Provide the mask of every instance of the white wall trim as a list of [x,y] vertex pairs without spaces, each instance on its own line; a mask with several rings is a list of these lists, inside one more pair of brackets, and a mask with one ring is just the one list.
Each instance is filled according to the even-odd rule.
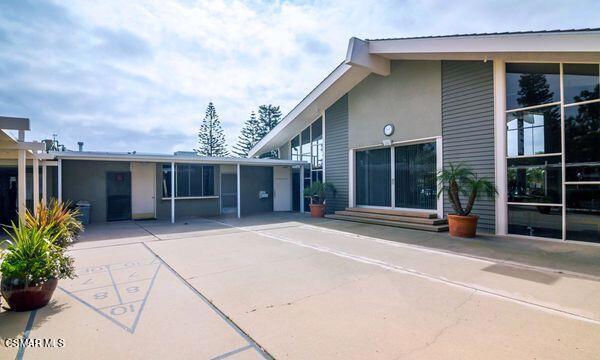
[[355,149],[349,149],[348,160],[349,168],[348,179],[349,183],[348,186],[348,207],[356,207],[355,190]]
[[241,218],[241,167],[239,163],[237,164],[236,179],[236,184],[237,190],[236,188],[237,194],[237,218]]
[[175,167],[175,162],[172,161],[171,164],[171,223],[175,223],[175,200],[176,196],[175,187],[175,176],[176,172]]
[[57,183],[58,181],[57,188],[58,193],[57,195],[59,204],[60,203],[62,203],[62,159],[59,158],[58,160]]
[[505,62],[501,60],[493,60],[494,107],[494,136],[495,176],[495,183],[499,194],[495,200],[495,227],[496,235],[506,235],[508,228],[507,182],[506,137],[506,85]]
[[325,158],[326,154],[325,148],[326,149],[326,130],[325,110],[321,110],[322,128],[322,139],[323,147],[322,151],[323,155],[322,166],[322,181],[325,182],[326,180],[326,162]]
[[[436,139],[436,166],[437,172],[436,174],[443,170],[443,140],[441,136]],[[444,192],[438,198],[437,194],[440,190],[440,185],[436,178],[436,184],[437,213],[437,217],[441,219],[444,218]]]

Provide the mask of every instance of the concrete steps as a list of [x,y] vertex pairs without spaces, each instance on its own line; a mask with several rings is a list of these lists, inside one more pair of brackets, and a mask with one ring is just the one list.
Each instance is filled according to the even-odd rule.
[[326,215],[326,218],[372,224],[397,227],[437,232],[448,231],[447,219],[438,219],[435,214],[424,212],[416,212],[387,209],[357,208],[346,208],[345,210]]

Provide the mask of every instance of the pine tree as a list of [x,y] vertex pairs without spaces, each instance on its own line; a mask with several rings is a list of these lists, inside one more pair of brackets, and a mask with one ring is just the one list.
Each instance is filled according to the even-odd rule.
[[[263,105],[259,106],[259,120],[258,118],[259,128],[258,139],[259,141],[271,131],[278,124],[281,119],[281,112],[279,106],[274,106],[270,105]],[[278,156],[277,149],[260,155],[259,158],[277,158]]]
[[270,105],[263,105],[259,106],[259,116],[258,120],[259,124],[259,139],[262,139],[267,134],[278,124],[281,119],[281,112],[279,106],[274,106]]
[[198,133],[199,148],[195,150],[200,156],[209,156],[222,157],[230,155],[226,147],[225,138],[216,110],[212,102],[209,102],[206,112]]
[[237,156],[242,157],[247,157],[250,150],[260,140],[259,133],[259,124],[258,120],[254,111],[252,111],[249,119],[245,121],[236,145],[233,147],[233,151]]

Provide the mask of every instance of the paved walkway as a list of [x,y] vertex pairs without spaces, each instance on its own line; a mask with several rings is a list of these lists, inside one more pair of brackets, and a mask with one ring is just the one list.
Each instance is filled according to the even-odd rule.
[[[480,358],[515,359],[547,358],[592,359],[600,352],[600,285],[591,272],[583,276],[563,274],[534,266],[567,268],[577,256],[592,257],[597,248],[563,243],[564,262],[557,244],[545,242],[536,246],[553,246],[552,264],[530,260],[527,267],[506,262],[507,256],[494,261],[490,255],[501,253],[498,247],[491,252],[480,247],[474,254],[461,250],[464,241],[426,233],[325,220],[316,220],[289,214],[240,219],[197,219],[172,225],[161,221],[112,223],[91,227],[73,250],[80,277],[71,281],[62,281],[50,306],[31,313],[0,312],[0,338],[63,339],[63,348],[19,348],[0,346],[0,358],[156,358],[235,359],[286,358],[391,359]],[[477,243],[490,244],[492,239],[477,239]],[[455,247],[441,245],[454,240]]]

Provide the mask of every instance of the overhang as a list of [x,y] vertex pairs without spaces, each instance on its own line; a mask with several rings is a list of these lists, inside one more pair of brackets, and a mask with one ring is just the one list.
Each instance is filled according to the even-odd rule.
[[162,154],[118,153],[114,152],[68,151],[63,152],[50,152],[49,154],[57,159],[70,160],[99,161],[116,161],[139,162],[172,163],[170,162],[181,163],[196,163],[222,165],[238,165],[236,164],[251,166],[286,166],[305,165],[308,163],[301,161],[270,159],[246,158],[224,157],[185,156]]

